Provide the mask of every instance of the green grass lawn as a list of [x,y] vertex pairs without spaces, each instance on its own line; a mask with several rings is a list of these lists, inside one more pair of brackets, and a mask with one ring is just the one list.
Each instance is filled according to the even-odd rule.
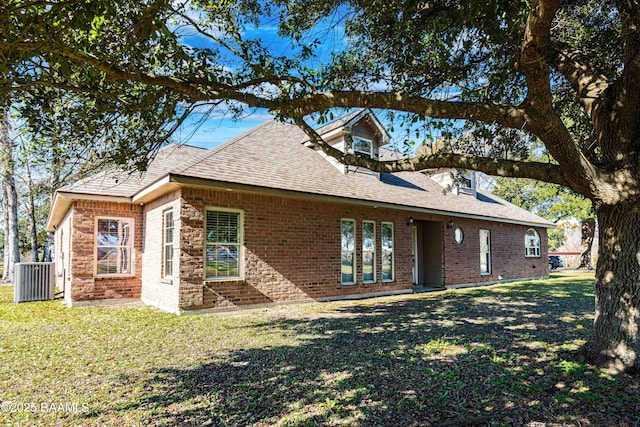
[[281,426],[348,425],[430,426],[453,420],[492,426],[636,426],[640,424],[640,378],[625,375],[613,376],[572,360],[569,354],[587,340],[594,310],[592,275],[553,275],[549,281],[525,282],[482,288],[344,302],[291,305],[219,315],[174,316],[149,308],[67,308],[59,301],[12,304],[12,287],[0,286],[0,425],[144,425]]

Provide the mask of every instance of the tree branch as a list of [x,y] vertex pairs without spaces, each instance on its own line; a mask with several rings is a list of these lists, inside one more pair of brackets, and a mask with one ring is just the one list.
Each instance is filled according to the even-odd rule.
[[591,194],[590,182],[597,176],[597,172],[576,143],[557,112],[553,108],[553,98],[551,87],[550,71],[547,60],[551,41],[551,26],[561,4],[561,0],[533,0],[525,28],[525,32],[521,50],[521,60],[518,68],[524,75],[528,92],[524,107],[533,119],[531,126],[534,134],[540,138],[552,155],[559,163],[564,165],[563,175],[572,188],[584,195]]
[[[32,51],[39,52],[45,52],[63,57],[79,65],[86,64],[104,72],[107,81],[124,81],[135,82],[170,89],[187,95],[192,102],[214,99],[230,98],[254,107],[274,108],[280,105],[274,100],[244,91],[265,83],[280,85],[284,82],[301,85],[311,91],[315,89],[309,82],[302,78],[288,75],[280,76],[266,76],[248,80],[235,85],[223,83],[201,78],[179,78],[170,76],[154,75],[137,71],[129,71],[116,66],[91,54],[62,48],[50,48],[47,44],[42,43],[35,46],[30,43],[12,44],[14,49],[26,52]],[[60,83],[39,81],[32,84],[35,85],[56,87]],[[93,89],[68,86],[66,88],[80,92],[89,92]],[[7,47],[5,43],[0,43],[0,49]],[[22,87],[31,84],[30,82],[23,82]]]
[[300,118],[296,118],[295,122],[307,135],[311,143],[328,155],[335,158],[341,163],[347,165],[364,167],[373,171],[385,173],[408,171],[423,171],[429,169],[448,167],[476,170],[494,176],[529,178],[561,185],[567,185],[562,169],[557,165],[548,163],[517,161],[484,157],[468,154],[443,153],[391,161],[380,161],[364,156],[345,153],[328,144],[310,125]]
[[[48,81],[34,80],[27,83],[14,84],[10,89],[16,91],[27,89],[33,87],[47,87],[55,89],[59,89],[65,91],[88,94],[105,99],[108,99],[116,103],[124,105],[129,105],[128,102],[115,95],[99,90],[91,88],[80,87]],[[146,104],[145,102],[145,106],[152,103]]]
[[610,81],[603,74],[598,71],[583,53],[575,49],[571,49],[568,45],[555,41],[550,46],[547,59],[569,82],[575,91],[580,101],[588,116],[591,117],[594,109],[594,103],[598,102],[604,92],[610,85]]
[[638,37],[640,33],[640,1],[636,0],[617,0],[616,3],[619,13],[622,26],[621,36],[622,40],[622,48],[623,62],[625,66],[634,61],[640,49],[638,42]]
[[325,146],[319,146],[326,153],[348,163],[353,162],[358,165],[382,172],[397,170],[420,170],[437,167],[456,167],[480,170],[489,174],[513,177],[526,177],[564,185],[569,184],[582,194],[589,194],[590,177],[597,176],[594,167],[584,155],[576,144],[558,114],[554,110],[540,111],[530,105],[520,106],[474,103],[436,101],[401,93],[375,92],[338,91],[312,94],[283,103],[286,107],[278,110],[282,116],[293,118],[300,125],[304,116],[313,112],[332,107],[363,107],[391,109],[413,113],[435,118],[460,119],[501,125],[509,128],[529,131],[536,135],[547,147],[555,159],[568,166],[561,173],[556,166],[544,164],[528,168],[529,163],[480,157],[477,164],[472,162],[473,156],[464,154],[437,155],[420,160],[416,159],[400,161],[402,165],[393,165],[391,169],[375,164],[365,164],[366,160],[347,159],[344,153],[333,151]]
[[484,103],[475,103],[444,101],[433,100],[398,92],[339,91],[317,92],[308,94],[296,99],[283,101],[276,108],[283,116],[295,118],[304,116],[323,109],[340,107],[344,108],[359,107],[390,109],[412,113],[434,118],[471,120],[492,124],[496,123],[512,129],[533,130],[530,126],[531,118],[527,116],[526,110],[519,106]]
[[[228,98],[241,102],[253,107],[262,107],[278,111],[285,117],[301,117],[322,109],[337,107],[356,107],[389,108],[435,118],[460,119],[496,124],[515,129],[533,131],[530,125],[533,120],[521,106],[443,101],[432,100],[408,94],[395,92],[342,91],[322,92],[311,92],[293,99],[286,96],[280,99],[269,99],[245,90],[266,83],[278,84],[286,81],[307,87],[310,91],[314,89],[306,80],[293,76],[279,76],[261,77],[232,85],[199,78],[179,78],[167,76],[158,76],[136,71],[126,71],[93,55],[62,48],[50,49],[40,44],[37,49],[61,56],[79,64],[86,64],[103,72],[108,81],[131,81],[171,89],[189,96],[191,102]],[[13,45],[18,50],[32,50],[34,45],[28,44]],[[75,91],[90,91],[85,88],[76,88]],[[52,82],[50,86],[54,87],[56,83]],[[43,85],[44,81],[35,84]],[[24,81],[23,85],[30,84]]]
[[548,46],[550,39],[551,24],[556,15],[561,2],[560,0],[533,0],[531,7],[531,11],[527,20],[521,51],[521,58],[519,69],[525,77],[528,90],[527,103],[537,110],[548,112],[552,111],[552,97],[549,70],[546,61]]
[[615,93],[615,101],[612,105],[616,119],[615,128],[622,143],[631,150],[637,151],[639,146],[640,131],[637,124],[640,119],[640,97],[637,95],[640,91],[640,2],[636,0],[617,0],[622,26],[621,32],[623,61],[624,67],[620,79],[616,82]]

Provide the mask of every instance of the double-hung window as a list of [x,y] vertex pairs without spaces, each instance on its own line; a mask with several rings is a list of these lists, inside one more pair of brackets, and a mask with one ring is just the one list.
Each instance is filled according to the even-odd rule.
[[242,238],[242,212],[237,210],[215,209],[207,209],[205,215],[205,275],[206,279],[217,279],[240,278],[241,272],[240,260],[241,256]]
[[490,231],[482,229],[479,231],[480,243],[480,273],[487,275],[491,273],[491,252],[490,235]]
[[372,141],[364,138],[358,137],[353,137],[353,148],[355,152],[366,155],[371,157],[373,152],[373,145]]
[[376,245],[375,222],[365,220],[362,224],[362,279],[363,283],[374,283],[376,280],[375,270],[376,254],[375,249]]
[[394,234],[393,223],[387,222],[382,222],[381,227],[381,239],[382,261],[382,281],[394,281]]
[[134,226],[134,218],[97,218],[96,223],[96,275],[133,275]]
[[356,279],[355,270],[355,220],[349,219],[341,219],[341,284],[354,284]]
[[533,229],[529,229],[525,236],[525,257],[540,257],[540,237],[537,231]]
[[164,219],[163,240],[163,277],[171,277],[173,274],[174,233],[174,227],[173,210],[166,210],[163,214]]

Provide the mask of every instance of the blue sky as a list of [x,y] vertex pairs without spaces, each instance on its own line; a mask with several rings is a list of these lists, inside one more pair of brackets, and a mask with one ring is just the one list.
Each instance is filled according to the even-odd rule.
[[[247,111],[240,120],[233,120],[230,113],[217,112],[206,115],[203,113],[194,113],[187,121],[173,136],[176,142],[199,146],[206,148],[212,148],[268,120],[272,117],[266,109],[252,109]],[[331,52],[341,48],[345,38],[343,22],[335,21],[330,17],[316,27],[312,37],[317,37],[321,42],[317,57],[309,61],[307,67],[314,68],[330,59]],[[289,42],[280,37],[277,33],[277,22],[270,20],[265,20],[258,26],[249,26],[244,28],[243,37],[247,39],[258,39],[275,55],[288,55],[292,48]],[[183,42],[191,47],[200,48],[208,46],[212,41],[188,27],[182,27],[181,32]],[[238,59],[229,54],[228,62],[232,65]],[[197,12],[192,12],[188,14],[193,20],[198,20]]]
[[231,139],[240,134],[272,118],[266,109],[257,109],[252,111],[248,111],[244,118],[237,120],[233,120],[230,115],[218,114],[203,120],[201,116],[197,114],[193,114],[181,128],[173,135],[176,142],[207,148],[212,148]]
[[[246,109],[242,118],[233,120],[232,114],[222,111],[193,113],[181,128],[174,135],[175,142],[207,148],[213,148],[272,118],[267,109]],[[329,23],[321,33],[321,46],[318,57],[311,59],[307,65],[311,67],[317,67],[322,62],[328,62],[332,50],[339,49],[341,43],[344,43],[344,28],[339,24]],[[243,35],[248,38],[259,39],[272,50],[275,55],[285,55],[290,45],[277,35],[277,28],[269,22],[257,28],[248,28]],[[192,47],[203,47],[211,42],[204,37],[188,31],[183,33],[182,41]],[[392,142],[402,145],[407,136],[406,131],[397,128],[395,132],[391,132]],[[343,109],[339,109],[334,112],[336,119],[351,112]],[[382,123],[386,126],[385,111],[375,111]],[[229,57],[229,63],[233,62],[237,58]],[[436,137],[438,132],[432,130],[432,136]],[[404,146],[395,148],[404,151]],[[382,89],[375,86],[371,89]],[[413,139],[412,135],[408,138]]]

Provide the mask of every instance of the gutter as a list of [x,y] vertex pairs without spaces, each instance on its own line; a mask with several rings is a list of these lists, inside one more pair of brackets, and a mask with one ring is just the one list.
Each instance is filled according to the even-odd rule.
[[247,193],[264,194],[292,198],[317,201],[322,201],[371,207],[376,208],[386,208],[411,212],[459,218],[472,219],[498,222],[511,224],[550,228],[556,228],[556,224],[550,223],[547,224],[538,222],[513,220],[504,218],[462,213],[435,209],[423,208],[385,202],[379,202],[367,200],[355,199],[344,197],[310,193],[291,190],[285,190],[224,181],[190,177],[185,175],[169,174],[169,181],[183,186],[206,188],[217,188],[229,191],[237,191]]
[[556,224],[527,221],[523,221],[505,218],[463,213],[445,210],[424,208],[386,202],[381,202],[305,192],[292,190],[287,190],[225,181],[200,178],[177,174],[169,173],[131,196],[110,196],[60,191],[56,192],[47,223],[47,231],[53,231],[64,217],[74,200],[88,200],[135,204],[144,204],[181,187],[214,188],[245,193],[262,194],[307,200],[330,202],[377,208],[382,208],[449,217],[489,221],[528,226],[548,228],[555,228]]
[[123,203],[132,203],[131,197],[121,196],[112,196],[95,194],[81,193],[77,193],[65,191],[56,191],[48,216],[46,226],[46,231],[50,232],[54,231],[66,215],[73,204],[73,200],[84,200]]

